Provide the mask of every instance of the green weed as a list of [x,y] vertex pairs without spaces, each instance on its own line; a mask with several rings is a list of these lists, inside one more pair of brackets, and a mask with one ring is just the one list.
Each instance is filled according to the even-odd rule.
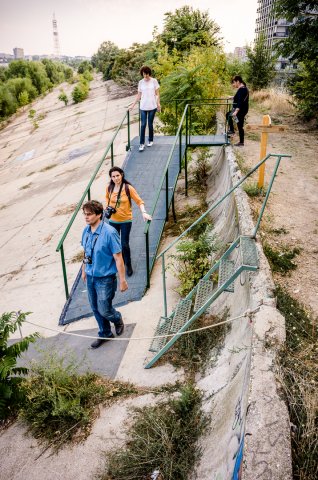
[[100,378],[99,376],[93,373],[77,374],[78,366],[75,362],[67,361],[54,353],[43,359],[40,363],[32,365],[29,376],[24,380],[23,385],[26,400],[20,412],[21,416],[27,423],[34,436],[41,439],[57,449],[66,442],[75,438],[85,438],[89,432],[92,421],[97,414],[96,407],[101,404],[112,401],[121,396],[126,396],[137,391],[132,385]]
[[107,473],[101,476],[100,480],[115,480],[150,479],[153,472],[157,470],[165,480],[186,480],[201,455],[201,449],[196,443],[207,427],[208,418],[201,410],[202,395],[191,383],[182,387],[179,398],[174,398],[150,407],[135,409],[132,414],[134,422],[128,433],[128,440],[125,447],[113,453],[107,455],[109,464]]
[[285,289],[278,285],[276,289],[277,301],[277,307],[285,317],[286,333],[286,345],[280,350],[277,360],[277,373],[289,409],[290,421],[292,426],[291,435],[293,466],[293,478],[298,479],[315,480],[318,475],[318,430],[317,426],[318,410],[318,380],[317,369],[318,357],[317,334],[314,328],[314,321],[301,303],[291,297]]
[[266,188],[260,187],[259,187],[257,182],[255,182],[249,181],[243,185],[243,189],[247,194],[248,196],[253,197],[265,197],[266,193]]
[[284,247],[280,250],[275,249],[267,243],[264,243],[263,248],[265,254],[270,264],[272,271],[281,273],[283,275],[287,274],[291,270],[297,269],[297,265],[292,261],[300,252],[300,248],[295,248],[291,249]]

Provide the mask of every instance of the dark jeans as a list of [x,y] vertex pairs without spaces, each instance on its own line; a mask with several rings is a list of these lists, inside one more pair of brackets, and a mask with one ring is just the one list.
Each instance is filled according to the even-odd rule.
[[105,277],[95,277],[87,274],[87,289],[89,302],[99,327],[98,337],[108,337],[112,336],[110,321],[115,324],[120,322],[122,318],[121,313],[117,311],[112,307],[112,303],[117,287],[117,279],[116,275],[113,275]]
[[149,139],[149,142],[153,141],[154,135],[153,125],[155,114],[157,110],[158,109],[154,109],[154,110],[147,111],[143,110],[140,110],[141,123],[140,136],[140,144],[145,144],[145,133],[147,122],[147,116],[148,118]]
[[130,222],[114,223],[110,221],[109,224],[110,225],[116,229],[120,236],[121,242],[123,259],[126,267],[131,267],[131,256],[129,242],[130,233],[132,225],[132,222]]
[[[240,112],[238,112],[237,117],[239,121],[236,125],[237,125],[239,134],[239,141],[244,144],[244,127],[243,129],[244,124],[245,114],[240,114]],[[234,125],[232,116],[229,114],[232,112],[228,112],[226,115],[227,121],[228,119],[229,131],[235,132],[234,131]]]

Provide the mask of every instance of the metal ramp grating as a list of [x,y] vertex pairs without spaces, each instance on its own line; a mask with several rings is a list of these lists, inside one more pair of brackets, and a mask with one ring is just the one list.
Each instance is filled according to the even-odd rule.
[[192,303],[192,299],[184,299],[186,300],[181,300],[177,306],[176,309],[171,325],[170,329],[170,333],[174,333],[178,332],[181,327],[187,322],[190,316],[191,307]]
[[251,266],[257,268],[258,266],[258,258],[256,246],[255,241],[252,237],[241,236],[240,239],[240,243],[241,255],[242,265]]
[[[220,263],[219,268],[219,273],[218,286],[220,287],[224,285],[231,278],[234,273],[234,261],[225,259],[223,258]],[[230,292],[234,292],[234,281],[225,287],[224,290]]]
[[200,309],[212,295],[213,289],[213,284],[210,280],[206,280],[202,279],[199,282],[195,300],[194,311],[196,311]]
[[[172,320],[171,318],[161,317],[156,328],[156,330],[154,334],[154,337],[161,335],[167,335],[170,333],[170,329]],[[150,346],[149,351],[153,352],[157,352],[164,346],[167,341],[167,337],[163,337],[159,338],[153,338],[152,342]]]

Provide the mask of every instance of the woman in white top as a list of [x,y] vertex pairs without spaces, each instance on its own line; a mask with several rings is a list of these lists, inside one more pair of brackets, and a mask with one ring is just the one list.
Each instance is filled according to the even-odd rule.
[[140,73],[143,79],[139,81],[138,88],[138,93],[135,102],[131,105],[130,109],[133,109],[136,103],[140,101],[141,130],[140,133],[140,142],[139,151],[143,151],[145,144],[145,132],[148,118],[149,137],[147,146],[150,147],[153,145],[153,139],[154,135],[153,128],[153,124],[156,111],[160,112],[160,107],[159,84],[157,80],[151,77],[151,70],[149,66],[144,66],[140,69]]

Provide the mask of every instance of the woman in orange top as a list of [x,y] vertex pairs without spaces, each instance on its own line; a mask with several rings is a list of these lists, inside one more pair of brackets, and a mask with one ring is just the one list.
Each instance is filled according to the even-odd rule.
[[150,215],[146,213],[144,203],[133,186],[125,179],[123,170],[118,167],[113,167],[109,170],[110,182],[106,190],[106,208],[105,213],[106,217],[110,219],[109,224],[117,230],[120,235],[124,262],[126,267],[127,275],[131,276],[133,273],[131,262],[131,257],[129,243],[129,239],[132,223],[132,211],[131,200],[133,199],[140,208],[144,221],[153,219]]

